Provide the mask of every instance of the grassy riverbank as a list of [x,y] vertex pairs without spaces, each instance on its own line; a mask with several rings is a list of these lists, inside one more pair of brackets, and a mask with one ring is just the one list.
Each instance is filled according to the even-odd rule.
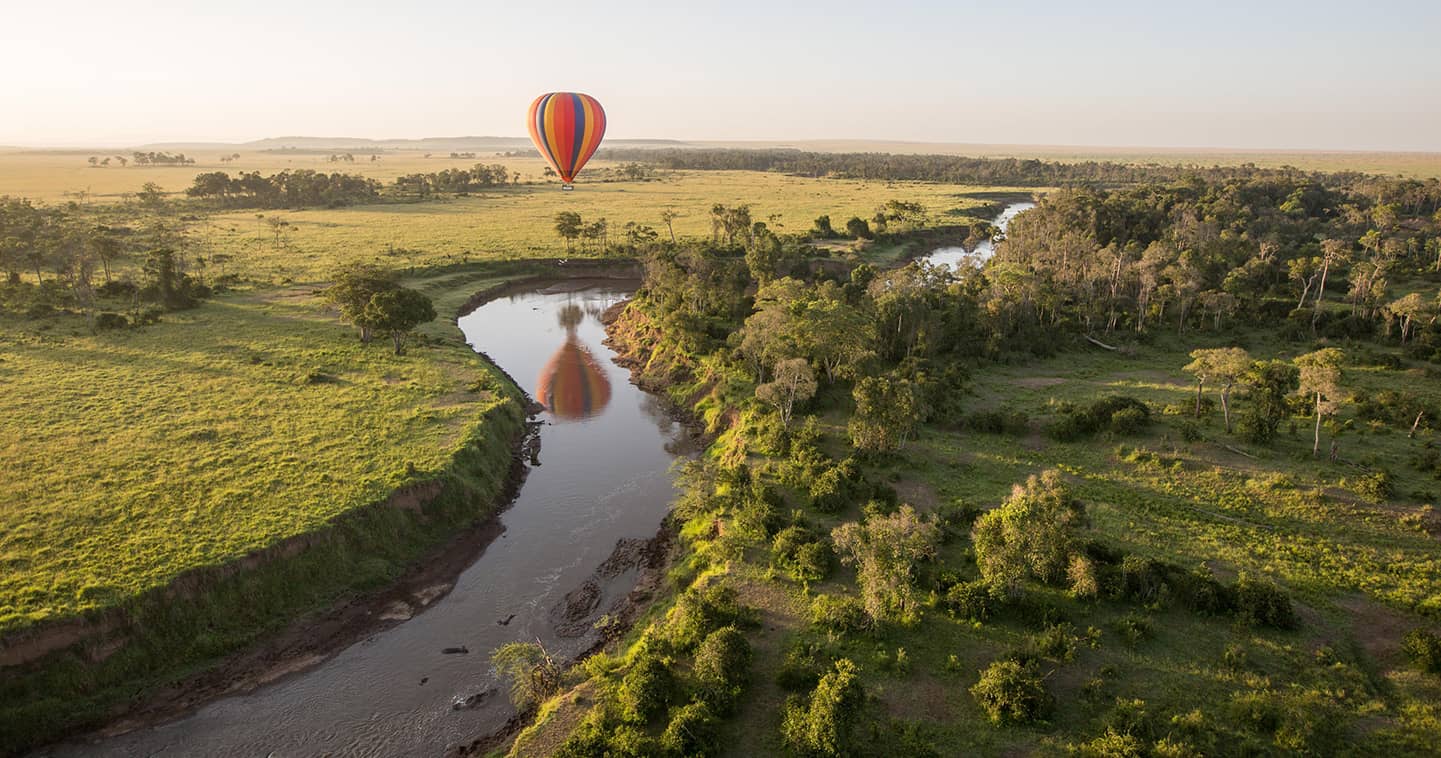
[[[13,656],[65,642],[71,629],[85,642],[7,672],[0,693],[0,753],[97,723],[117,705],[205,666],[343,595],[385,587],[416,559],[494,509],[504,492],[522,419],[517,393],[500,373],[472,353],[449,317],[429,327],[425,341],[398,358],[382,342],[363,346],[307,286],[224,296],[147,328],[88,336],[81,321],[5,322],[0,359],[8,390],[0,401],[7,427],[31,431],[3,442],[13,497],[1,506],[8,529],[3,540],[0,625]],[[443,306],[504,279],[484,270],[451,273],[433,287]]]

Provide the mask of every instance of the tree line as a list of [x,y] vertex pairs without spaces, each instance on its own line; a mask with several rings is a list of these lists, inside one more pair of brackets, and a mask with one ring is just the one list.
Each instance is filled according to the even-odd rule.
[[185,193],[192,198],[213,201],[225,207],[250,208],[264,208],[339,207],[376,200],[380,197],[381,183],[373,179],[353,174],[319,172],[307,169],[291,171],[287,170],[268,176],[255,172],[242,172],[234,176],[222,171],[200,173]]

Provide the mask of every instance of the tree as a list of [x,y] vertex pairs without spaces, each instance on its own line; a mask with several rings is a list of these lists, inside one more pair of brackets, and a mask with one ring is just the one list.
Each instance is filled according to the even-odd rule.
[[556,214],[554,227],[557,232],[566,242],[566,250],[571,251],[574,240],[580,237],[584,229],[583,220],[579,213],[571,211],[564,211]]
[[858,240],[868,240],[873,238],[873,234],[867,221],[858,217],[852,217],[846,224],[847,233],[852,237]]
[[1250,356],[1243,348],[1199,349],[1191,352],[1192,362],[1183,369],[1197,377],[1197,390],[1196,413],[1199,418],[1201,408],[1202,388],[1206,380],[1215,381],[1221,385],[1221,396],[1226,432],[1230,433],[1232,429],[1229,402],[1230,395],[1234,385],[1250,367],[1253,362]]
[[864,703],[864,690],[857,673],[857,668],[851,660],[843,658],[835,662],[834,669],[822,677],[807,700],[788,705],[783,719],[782,731],[786,745],[800,755],[832,758],[849,754],[850,734]]
[[1045,582],[1055,582],[1064,577],[1071,557],[1076,551],[1079,530],[1084,520],[1084,507],[1070,493],[1057,470],[1052,469],[1028,478],[1024,485],[1016,485],[1003,505],[980,516],[973,529],[973,547],[983,580],[995,591],[1012,596],[1019,594],[1023,581],[1029,577]]
[[145,182],[137,196],[141,204],[146,208],[152,210],[157,211],[163,208],[165,195],[163,190],[159,185],[154,182]]
[[388,333],[392,338],[395,356],[403,355],[406,338],[415,327],[435,319],[436,313],[429,297],[416,290],[402,287],[376,292],[361,314],[362,321],[372,329]]
[[661,212],[660,219],[667,229],[673,244],[677,242],[676,236],[673,227],[673,222],[682,215],[673,209],[667,208]]
[[1351,248],[1349,244],[1343,241],[1334,239],[1327,239],[1322,242],[1322,248],[1323,254],[1321,268],[1320,281],[1314,303],[1313,326],[1319,321],[1321,310],[1321,304],[1324,297],[1326,282],[1331,267],[1345,261],[1349,255]]
[[1391,303],[1387,309],[1393,316],[1401,320],[1401,344],[1405,344],[1415,322],[1428,316],[1434,317],[1433,303],[1425,298],[1419,293],[1413,292]]
[[822,215],[815,220],[813,228],[809,236],[820,239],[829,239],[838,236],[834,229],[829,215]]
[[893,372],[886,376],[866,376],[856,383],[852,393],[856,409],[848,425],[848,431],[855,448],[869,452],[887,452],[899,449],[914,431],[921,418],[920,398],[914,383]]
[[1041,718],[1053,705],[1054,699],[1045,689],[1043,681],[1037,674],[1033,664],[1028,666],[1014,660],[998,660],[982,671],[979,681],[970,688],[970,692],[994,724],[1025,723]]
[[337,272],[334,277],[334,283],[323,292],[324,297],[339,307],[342,318],[356,325],[360,333],[361,343],[369,343],[373,336],[373,328],[364,316],[364,312],[376,294],[399,287],[397,274],[387,269],[369,264],[354,264]]
[[905,505],[891,515],[874,514],[867,517],[864,523],[850,522],[834,529],[832,535],[836,550],[844,564],[857,566],[857,577],[867,614],[874,622],[893,621],[905,624],[915,623],[920,618],[920,607],[914,596],[913,582],[918,563],[935,557],[941,534],[940,529],[933,519],[921,518],[911,506]]
[[815,395],[817,384],[813,371],[805,358],[796,358],[779,361],[775,366],[773,381],[757,386],[755,392],[757,399],[776,407],[780,414],[783,426],[788,427],[795,404],[806,402]]
[[1295,362],[1300,372],[1300,392],[1307,397],[1314,396],[1315,429],[1313,443],[1313,457],[1319,455],[1319,437],[1323,418],[1334,413],[1339,406],[1343,392],[1341,388],[1342,374],[1341,366],[1344,360],[1344,353],[1336,348],[1326,348],[1297,357]]
[[1246,389],[1246,405],[1241,413],[1239,431],[1246,440],[1255,444],[1269,445],[1275,437],[1280,424],[1289,413],[1287,398],[1298,387],[1298,369],[1285,361],[1273,360],[1253,363],[1240,380]]
[[491,654],[491,662],[500,676],[510,682],[509,693],[511,702],[517,710],[523,711],[538,704],[559,690],[563,669],[539,643],[512,642],[498,648]]

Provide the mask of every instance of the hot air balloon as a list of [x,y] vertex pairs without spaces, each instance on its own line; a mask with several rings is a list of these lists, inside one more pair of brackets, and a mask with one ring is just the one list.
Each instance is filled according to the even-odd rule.
[[593,97],[581,93],[558,92],[541,95],[530,106],[528,122],[529,131],[535,146],[564,183],[561,188],[568,191],[573,189],[574,178],[598,148],[605,132],[606,118],[603,108]]
[[560,419],[577,420],[599,415],[610,401],[611,388],[605,371],[587,348],[581,344],[575,333],[575,329],[584,317],[580,307],[568,305],[560,310],[559,321],[567,332],[566,341],[541,370],[535,395],[550,412]]

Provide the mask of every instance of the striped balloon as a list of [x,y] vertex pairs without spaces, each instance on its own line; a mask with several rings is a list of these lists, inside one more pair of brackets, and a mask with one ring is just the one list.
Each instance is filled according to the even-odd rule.
[[610,402],[611,388],[605,371],[590,352],[570,336],[543,368],[537,382],[536,397],[556,417],[569,420],[583,419],[599,415]]
[[541,95],[530,106],[528,124],[531,136],[538,150],[560,177],[568,189],[581,169],[598,148],[605,132],[606,118],[603,108],[592,96],[578,93],[559,92]]

